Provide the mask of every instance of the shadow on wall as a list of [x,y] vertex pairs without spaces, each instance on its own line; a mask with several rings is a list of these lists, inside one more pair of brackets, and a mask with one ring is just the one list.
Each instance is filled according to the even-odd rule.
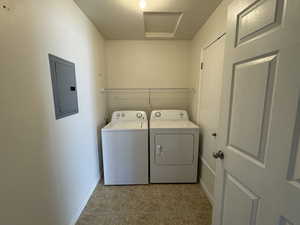
[[105,121],[104,123],[97,127],[97,134],[98,152],[99,162],[100,176],[100,180],[101,182],[104,178],[103,161],[103,157],[102,144],[102,140],[101,129],[107,124]]
[[201,174],[202,172],[201,167],[202,169],[201,162],[203,161],[201,161],[203,154],[203,147],[202,149],[203,145],[202,147],[203,141],[203,136],[201,132],[201,128],[200,127],[199,137],[199,141],[198,152],[199,150],[198,159],[198,176],[197,181],[199,184],[201,177],[202,179]]

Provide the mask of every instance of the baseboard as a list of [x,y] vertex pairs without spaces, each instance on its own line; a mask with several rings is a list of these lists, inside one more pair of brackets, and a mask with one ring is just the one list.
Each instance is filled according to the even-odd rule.
[[202,156],[201,161],[210,171],[213,175],[214,177],[216,175],[215,172],[206,160],[205,160]]
[[93,184],[91,189],[88,194],[86,198],[82,203],[78,211],[73,218],[70,223],[70,225],[75,225],[77,222],[81,214],[88,202],[90,198],[97,186],[101,180],[101,177],[99,177],[99,179]]
[[204,182],[200,179],[200,183],[204,191],[207,196],[209,201],[210,201],[211,205],[214,206],[214,199],[213,195],[209,192],[207,187]]

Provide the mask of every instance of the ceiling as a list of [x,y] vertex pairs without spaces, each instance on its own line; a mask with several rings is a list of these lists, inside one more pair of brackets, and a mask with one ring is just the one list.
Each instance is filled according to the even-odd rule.
[[132,40],[155,39],[165,39],[188,40],[192,39],[195,34],[198,30],[205,22],[221,1],[222,0],[146,0],[146,5],[144,9],[140,9],[140,0],[74,0],[77,4],[96,26],[106,39],[113,40]]

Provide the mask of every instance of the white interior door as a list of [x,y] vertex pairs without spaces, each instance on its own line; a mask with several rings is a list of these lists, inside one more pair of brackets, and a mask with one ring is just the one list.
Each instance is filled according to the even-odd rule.
[[201,134],[202,140],[201,139],[202,158],[210,165],[213,170],[215,169],[215,161],[212,157],[212,153],[216,150],[217,146],[216,141],[216,135],[218,135],[218,129],[220,108],[221,94],[222,84],[223,70],[224,52],[225,38],[224,34],[221,38],[203,50],[203,65],[201,78],[200,93],[200,101],[198,111],[198,119],[201,130]]
[[[216,203],[214,213],[214,225],[300,225],[300,75],[300,0],[235,0],[230,6],[228,12],[228,27],[225,51],[224,77],[218,146],[224,153],[225,158],[217,162],[217,175],[215,193]],[[222,153],[215,156],[221,157]]]

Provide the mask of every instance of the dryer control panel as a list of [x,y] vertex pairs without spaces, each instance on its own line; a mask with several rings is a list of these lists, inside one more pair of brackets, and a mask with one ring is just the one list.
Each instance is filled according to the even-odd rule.
[[151,120],[189,120],[188,114],[187,111],[183,110],[153,110],[151,114]]
[[145,112],[143,111],[115,111],[117,112],[113,112],[112,117],[112,121],[133,121],[131,120],[140,121],[145,121],[147,120],[147,116]]

